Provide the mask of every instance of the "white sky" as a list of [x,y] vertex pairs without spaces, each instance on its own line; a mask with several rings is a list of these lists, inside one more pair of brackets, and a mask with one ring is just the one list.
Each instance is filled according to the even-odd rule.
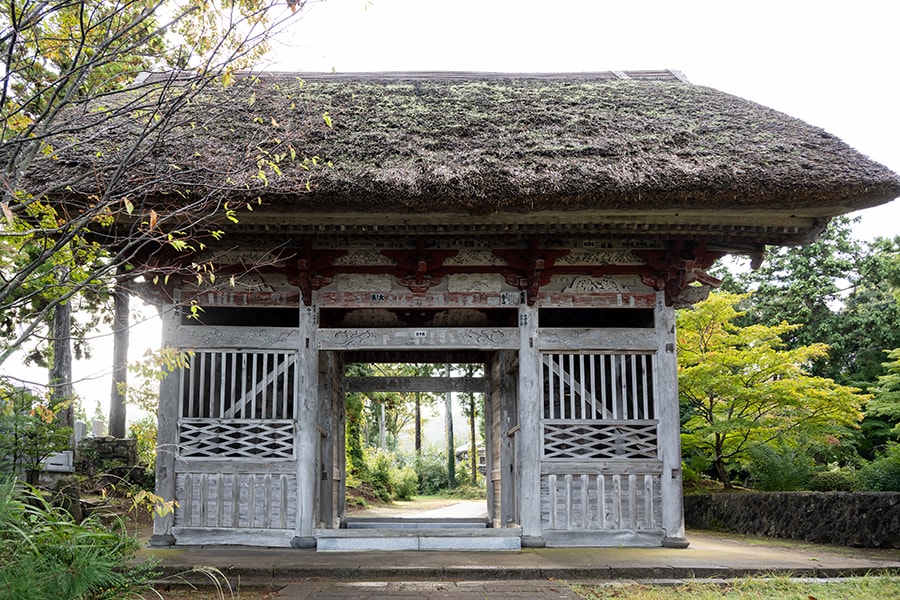
[[[820,1],[794,0],[643,0],[452,0],[326,0],[308,5],[276,42],[271,62],[259,68],[292,71],[453,70],[531,72],[594,71],[667,68],[682,71],[691,82],[712,87],[767,105],[826,129],[874,159],[900,173],[900,115],[897,111],[900,3],[892,0]],[[862,212],[862,222],[854,229],[860,240],[900,234],[900,201]],[[106,408],[110,383],[107,377],[77,385],[90,415],[97,399]],[[158,320],[133,336],[132,357],[138,358],[146,345],[159,344]],[[94,363],[75,365],[82,375],[108,371],[108,353],[101,342]]]

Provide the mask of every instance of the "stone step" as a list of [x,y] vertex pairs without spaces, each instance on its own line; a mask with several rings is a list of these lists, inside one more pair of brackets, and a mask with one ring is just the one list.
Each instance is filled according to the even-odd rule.
[[317,550],[321,552],[364,551],[398,551],[421,550],[447,551],[510,550],[521,550],[521,528],[484,529],[462,528],[391,528],[374,529],[316,529]]
[[479,518],[442,519],[434,518],[375,518],[347,518],[346,523],[346,529],[486,529],[488,525],[487,519]]

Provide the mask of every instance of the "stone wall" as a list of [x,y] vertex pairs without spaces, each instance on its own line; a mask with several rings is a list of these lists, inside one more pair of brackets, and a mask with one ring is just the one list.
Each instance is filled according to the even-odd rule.
[[882,492],[851,493],[847,492],[750,492],[746,493],[687,495],[684,499],[685,520],[687,528],[722,529],[735,532],[857,547],[900,548],[900,493]]
[[75,459],[76,472],[91,474],[110,465],[133,466],[138,464],[137,439],[119,439],[111,437],[89,437],[81,440],[77,447]]

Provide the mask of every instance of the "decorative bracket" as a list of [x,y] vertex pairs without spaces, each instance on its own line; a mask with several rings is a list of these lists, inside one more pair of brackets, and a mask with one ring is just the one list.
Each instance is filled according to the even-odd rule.
[[557,259],[570,253],[569,249],[541,249],[539,240],[533,238],[529,243],[529,248],[522,250],[493,250],[493,254],[507,261],[508,268],[504,269],[506,282],[526,293],[528,305],[534,305],[540,287],[549,283],[552,276],[552,269]]
[[445,260],[458,254],[459,250],[425,250],[423,239],[417,239],[415,250],[381,250],[382,254],[395,261],[398,270],[397,277],[397,282],[416,293],[422,293],[439,284],[443,278],[444,274],[442,268]]
[[[641,275],[643,282],[658,291],[665,291],[666,306],[687,307],[705,298],[710,289],[719,287],[722,282],[705,272],[718,259],[725,255],[724,251],[708,251],[705,240],[693,242],[677,241],[670,243],[668,250],[635,250],[634,252],[643,256],[649,268]],[[698,281],[701,286],[690,286]]]

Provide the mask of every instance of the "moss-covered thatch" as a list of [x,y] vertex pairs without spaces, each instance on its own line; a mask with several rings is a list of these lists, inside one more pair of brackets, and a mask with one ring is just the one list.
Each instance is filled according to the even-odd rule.
[[[772,211],[825,217],[882,203],[900,195],[900,178],[828,133],[763,106],[664,73],[655,79],[621,79],[605,76],[309,76],[283,75],[244,79],[226,90],[212,86],[179,114],[179,125],[165,134],[155,149],[130,168],[128,187],[142,199],[157,202],[180,195],[218,194],[261,199],[270,204],[304,212],[517,214],[544,211]],[[148,114],[140,112],[132,123],[112,123],[93,153],[54,161],[39,176],[58,179],[85,168],[100,174]],[[88,194],[104,183],[99,176],[73,192]]]

